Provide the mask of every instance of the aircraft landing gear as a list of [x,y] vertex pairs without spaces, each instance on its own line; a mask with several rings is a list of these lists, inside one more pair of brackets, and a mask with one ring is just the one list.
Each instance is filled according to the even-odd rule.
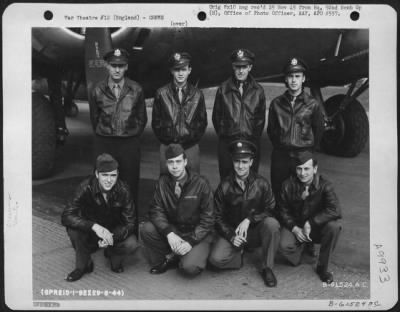
[[363,107],[357,99],[359,95],[368,89],[369,80],[365,78],[353,82],[350,86],[346,94],[334,95],[324,102],[320,88],[317,86],[310,88],[313,96],[321,103],[323,103],[325,112],[325,131],[320,144],[321,151],[332,155],[346,157],[355,157],[362,151],[369,139],[369,124],[368,117]]
[[358,100],[354,99],[347,106],[344,110],[340,108],[346,95],[335,95],[328,99],[324,104],[327,115],[325,130],[321,143],[322,150],[327,153],[338,156],[351,157],[355,157],[362,151],[369,139],[369,125],[368,118],[364,109]]

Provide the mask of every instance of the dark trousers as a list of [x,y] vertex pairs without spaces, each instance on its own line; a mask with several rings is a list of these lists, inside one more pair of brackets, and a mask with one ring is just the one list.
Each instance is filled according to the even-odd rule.
[[[331,221],[320,227],[312,227],[310,236],[313,242],[321,244],[318,261],[318,265],[323,267],[324,270],[328,270],[330,259],[338,240],[342,226],[339,221]],[[300,262],[302,252],[305,244],[299,242],[293,233],[288,228],[282,227],[281,234],[280,249],[282,253],[289,262],[294,265],[298,265]]]
[[[261,221],[254,227],[249,228],[247,235],[247,246],[251,248],[262,247],[262,268],[264,269],[268,267],[272,269],[274,265],[274,258],[279,246],[280,238],[280,226],[277,220],[272,217],[268,217]],[[231,243],[224,238],[219,236],[212,248],[209,258],[209,262],[215,267],[222,269],[238,269],[241,265],[241,251],[233,246]]]
[[[153,224],[150,222],[145,222],[141,228],[141,238],[147,250],[151,266],[160,263],[165,260],[166,255],[171,254],[172,251],[166,237],[160,234]],[[189,276],[194,276],[202,272],[206,266],[212,240],[212,235],[210,234],[199,243],[193,246],[191,250],[185,255],[180,257],[179,268],[182,273]],[[185,236],[181,236],[183,240]]]
[[[218,139],[218,160],[219,168],[220,180],[234,172],[232,158],[231,154],[229,150],[229,144],[235,140],[222,139]],[[252,167],[252,171],[258,173],[260,158],[260,147],[261,149],[260,139],[250,141],[255,144],[257,148],[256,154],[254,157]]]
[[275,198],[279,198],[283,182],[291,176],[296,174],[296,164],[299,154],[305,151],[305,150],[294,151],[288,150],[277,149],[273,149],[271,157],[271,184],[272,188]]
[[[71,228],[67,228],[67,232],[72,244],[72,245],[75,250],[76,261],[75,268],[83,270],[86,268],[91,261],[91,253],[93,253],[99,249],[98,245],[99,237],[93,232],[87,232]],[[122,241],[118,242],[114,242],[114,245],[107,247],[108,254],[110,257],[111,267],[117,268],[121,265],[123,260],[125,256],[129,254],[133,254],[139,246],[139,245],[135,236],[131,235],[126,239]]]
[[[94,143],[94,155],[95,160],[100,153],[107,153],[113,156],[119,162],[119,177],[129,184],[135,206],[136,216],[136,220],[138,220],[138,195],[140,176],[140,164],[141,158],[140,139],[136,137],[107,137],[96,135]],[[138,228],[136,223],[135,228]]]

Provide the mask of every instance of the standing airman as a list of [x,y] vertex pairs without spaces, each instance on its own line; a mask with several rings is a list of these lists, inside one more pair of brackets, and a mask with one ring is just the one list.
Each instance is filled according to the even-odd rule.
[[284,66],[285,81],[288,91],[272,100],[269,110],[267,130],[268,134],[273,146],[271,161],[271,182],[273,191],[276,198],[279,196],[282,183],[290,176],[294,174],[295,163],[299,153],[306,151],[315,151],[318,146],[324,130],[324,121],[323,110],[320,103],[314,98],[304,91],[304,84],[306,79],[307,67],[304,61],[298,58],[293,58]]
[[183,147],[188,158],[188,164],[192,171],[200,173],[200,155],[199,142],[205,132],[207,125],[207,116],[203,92],[188,82],[188,79],[191,72],[191,56],[185,52],[175,52],[169,59],[169,66],[171,74],[173,78],[171,82],[157,90],[154,100],[152,115],[152,127],[154,132],[160,143],[160,174],[167,174],[168,172],[164,155],[168,145],[172,143],[179,144]]
[[226,176],[233,172],[231,157],[229,150],[229,144],[233,141],[240,139],[245,139],[250,141],[256,145],[257,151],[254,157],[252,168],[254,172],[258,172],[260,156],[260,142],[265,123],[266,103],[264,91],[262,87],[258,84],[250,74],[256,56],[250,51],[246,49],[238,49],[233,52],[231,56],[233,75],[219,86],[216,94],[212,117],[212,121],[218,137],[218,155],[219,171],[221,180]]
[[140,162],[141,158],[140,137],[143,132],[147,122],[147,116],[143,89],[138,83],[125,77],[128,67],[128,52],[123,49],[115,49],[103,55],[108,73],[108,77],[96,85],[93,90],[92,99],[90,102],[90,115],[93,128],[95,132],[94,149],[96,158],[100,153],[108,153],[115,157],[119,164],[119,170],[120,178],[129,184],[132,194],[135,206],[138,207],[138,194],[140,175]]

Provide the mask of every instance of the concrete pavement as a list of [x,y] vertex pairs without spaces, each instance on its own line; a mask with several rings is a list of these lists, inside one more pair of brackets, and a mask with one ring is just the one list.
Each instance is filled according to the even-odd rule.
[[[54,222],[46,220],[40,217],[33,216],[33,300],[92,300],[97,299],[124,300],[146,300],[185,299],[211,300],[296,299],[366,299],[370,295],[369,274],[361,270],[333,265],[332,269],[335,273],[335,280],[343,284],[332,287],[325,287],[314,271],[314,266],[309,263],[313,260],[303,256],[304,263],[297,267],[290,266],[282,259],[278,257],[276,267],[274,271],[278,279],[278,288],[266,288],[259,274],[259,250],[245,256],[243,269],[238,270],[224,271],[218,272],[207,270],[194,279],[189,279],[180,275],[176,270],[171,270],[161,275],[152,275],[148,272],[150,268],[143,253],[143,248],[139,249],[133,256],[129,257],[124,265],[125,272],[121,274],[114,273],[110,270],[108,261],[101,250],[92,255],[95,266],[92,273],[84,275],[81,280],[71,283],[64,280],[65,276],[74,269],[74,252],[71,246],[64,227]],[[354,287],[345,287],[343,282],[352,283]]]

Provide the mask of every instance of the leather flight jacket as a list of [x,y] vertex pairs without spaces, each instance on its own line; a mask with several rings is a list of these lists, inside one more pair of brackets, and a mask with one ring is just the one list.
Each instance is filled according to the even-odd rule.
[[[93,232],[92,226],[96,223],[106,228],[114,234],[114,241],[121,241],[125,239],[134,232],[135,221],[135,209],[128,186],[125,182],[118,180],[112,189],[108,193],[107,202],[105,201],[100,189],[98,180],[95,176],[91,176],[83,181],[78,187],[72,200],[67,204],[62,216],[61,221],[64,226],[87,232]],[[115,228],[119,232],[113,232]]]
[[136,82],[125,77],[123,86],[118,100],[108,85],[108,78],[103,81],[99,82],[93,90],[91,98],[89,101],[90,107],[90,113],[92,125],[94,130],[97,135],[105,136],[132,137],[137,137],[141,135],[147,123],[147,115],[144,94],[142,87]]
[[181,144],[185,150],[199,142],[205,131],[207,126],[207,115],[204,96],[201,90],[188,83],[183,91],[182,103],[179,102],[178,93],[174,84],[171,82],[157,90],[154,100],[152,115],[152,127],[155,134],[161,143],[167,145],[173,143]]
[[317,174],[314,177],[313,182],[309,185],[308,195],[304,200],[302,196],[306,186],[296,177],[292,176],[283,183],[282,188],[281,195],[278,201],[277,211],[279,212],[279,217],[282,224],[290,230],[296,225],[302,228],[305,222],[309,221],[311,227],[316,226],[320,227],[330,221],[333,221],[341,218],[341,208],[332,184],[321,176]]
[[224,179],[218,186],[214,196],[214,200],[216,219],[216,228],[217,232],[229,241],[235,236],[235,231],[238,225],[247,217],[250,221],[250,227],[254,227],[266,217],[274,217],[275,201],[273,193],[269,182],[262,176],[250,171],[244,192],[236,180],[234,173]]
[[240,93],[237,85],[232,77],[221,84],[217,91],[215,99],[212,117],[212,121],[216,132],[220,139],[232,140],[241,139],[246,139],[256,141],[261,137],[265,125],[266,105],[266,101],[263,88],[249,74],[242,97]]
[[[298,97],[294,98],[286,91],[283,95],[279,96],[272,101],[269,110],[267,131],[274,148],[287,150],[300,149],[310,149],[314,150],[318,147],[324,131],[324,112],[322,107],[317,100],[303,91]],[[290,102],[294,100],[294,107]]]
[[149,219],[161,234],[165,236],[172,232],[180,236],[193,246],[200,242],[209,234],[213,231],[215,220],[213,200],[213,193],[208,181],[203,177],[194,172],[187,171],[188,176],[181,190],[181,194],[179,198],[174,194],[175,186],[175,181],[171,175],[162,175],[156,185],[155,192],[150,204],[149,211]]

